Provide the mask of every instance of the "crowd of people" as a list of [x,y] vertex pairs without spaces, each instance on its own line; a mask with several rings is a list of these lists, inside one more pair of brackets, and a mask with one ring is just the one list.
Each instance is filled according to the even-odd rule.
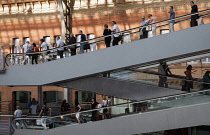
[[[34,43],[30,44],[28,40],[22,47],[24,53],[29,53],[43,51],[45,52],[40,53],[24,55],[24,58],[22,64],[30,63],[34,64],[38,64],[38,58],[41,53],[42,59],[42,61],[45,62],[49,60],[53,60],[58,58],[56,57],[59,56],[59,58],[63,58],[65,53],[65,57],[69,57],[69,53],[71,56],[75,55],[78,53],[82,54],[83,53],[88,51],[88,49],[91,51],[95,51],[96,47],[95,40],[88,39],[90,40],[88,41],[86,36],[81,29],[79,32],[80,37],[79,41],[76,38],[72,32],[70,35],[70,37],[65,39],[65,43],[59,36],[56,38],[56,42],[52,45],[46,43],[44,39],[40,39],[40,47]],[[116,21],[112,21],[112,28],[111,30],[107,24],[104,25],[104,28],[103,35],[106,36],[104,40],[105,42],[106,48],[110,47],[111,45],[114,46],[118,45],[120,41],[123,42],[123,33],[119,33],[121,32],[119,26],[118,26]],[[140,39],[156,36],[156,18],[152,14],[148,14],[148,18],[146,19],[143,15],[142,19],[140,33]],[[173,6],[170,6],[169,11],[170,17],[168,18],[172,20],[169,21],[170,32],[174,32],[175,17],[176,15],[175,11]],[[191,27],[204,24],[202,17],[197,14],[195,15],[191,15],[191,19],[190,24]],[[198,8],[196,4],[192,1],[190,2],[191,8],[191,14],[198,13]],[[51,49],[55,48],[57,47],[62,47],[55,50],[48,50]],[[77,45],[76,46],[77,41],[79,42],[84,42]],[[63,47],[67,45],[73,45],[68,47]],[[76,51],[79,46],[79,52]],[[199,19],[198,21],[196,20]],[[45,57],[48,56],[50,57]]]

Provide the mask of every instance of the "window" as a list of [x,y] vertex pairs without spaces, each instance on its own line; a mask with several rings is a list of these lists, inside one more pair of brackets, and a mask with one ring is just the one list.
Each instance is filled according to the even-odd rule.
[[44,36],[43,38],[45,42],[49,45],[50,45],[50,36]]
[[13,38],[13,45],[18,46],[19,44],[19,38]]
[[25,44],[28,40],[30,43],[30,38],[28,37],[24,37],[23,40],[23,44]]
[[12,40],[11,51],[9,52],[14,53],[15,51],[15,46],[20,46],[19,39],[20,38],[13,38]]
[[198,60],[193,60],[195,61],[190,61],[186,63],[188,64],[197,64],[198,62]]
[[21,3],[16,4],[18,5],[18,12],[23,12],[24,8],[23,4]]
[[4,6],[3,4],[3,9],[4,13],[9,13],[9,6],[5,4]]
[[44,94],[44,96],[43,96],[47,103],[58,102],[62,102],[62,97],[63,93],[60,91],[45,91]]
[[16,91],[16,103],[28,103],[30,99],[30,96],[31,92],[25,91]]
[[11,13],[13,14],[17,14],[18,12],[18,8],[16,4],[12,4],[10,5],[11,7]]
[[203,58],[205,59],[201,59],[202,63],[210,63],[210,58]]
[[169,33],[169,29],[164,29],[160,30],[160,32],[161,36],[163,34],[165,34]]
[[80,91],[76,91],[76,95],[78,96],[77,100],[78,98],[78,102],[91,102],[92,100],[93,97],[94,99],[95,95],[95,94],[88,92]]

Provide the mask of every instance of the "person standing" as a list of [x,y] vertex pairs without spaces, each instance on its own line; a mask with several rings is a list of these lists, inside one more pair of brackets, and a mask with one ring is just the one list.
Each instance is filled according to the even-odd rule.
[[[22,116],[22,110],[19,109],[19,106],[16,106],[16,109],[14,113],[14,118],[21,118]],[[22,120],[17,120],[16,124],[18,128],[20,125],[21,129],[23,127],[23,123]]]
[[36,102],[33,102],[33,103],[30,108],[31,109],[30,113],[31,111],[31,114],[35,116],[37,113],[37,107]]
[[198,26],[205,24],[204,23],[203,18],[200,14],[198,22]]
[[[148,31],[146,29],[147,24],[148,25],[147,21],[143,15],[142,20],[141,27],[142,25],[143,29],[142,27],[143,39],[148,37]],[[146,27],[143,27],[144,25]]]
[[[104,25],[104,30],[103,34],[104,36],[111,35],[112,31],[109,29],[107,24]],[[107,36],[109,37],[105,37],[105,40],[106,48],[110,47],[111,40],[111,36]]]
[[[23,53],[27,53],[27,51],[29,51],[31,47],[31,46],[29,41],[25,41],[27,42],[22,46],[23,50],[22,51]],[[22,64],[30,63],[30,59],[29,56],[24,55],[23,57],[23,61]]]
[[79,31],[79,32],[81,36],[81,38],[80,42],[84,42],[82,43],[80,43],[80,54],[84,53],[85,42],[83,41],[86,41],[86,36],[84,35],[82,30]]
[[[34,54],[32,56],[32,66],[34,64],[34,60],[37,65],[38,63],[38,53]],[[31,45],[33,46],[32,51],[35,52],[39,52],[39,48],[35,46],[37,45],[34,43]]]
[[44,62],[46,62],[46,57],[48,48],[48,44],[43,40],[45,39],[40,39],[41,44],[41,48],[43,52],[44,50],[43,55]]
[[75,38],[73,33],[71,33],[70,36],[69,45],[71,45],[70,47],[69,47],[71,52],[71,56],[77,55],[76,54],[76,45],[72,45],[73,44],[77,43],[76,42],[76,38]]
[[[99,104],[94,97],[93,99],[92,97],[91,109],[96,109],[97,105]],[[97,114],[97,110],[93,111],[92,112],[92,116],[91,120],[94,121],[96,121]]]
[[[189,80],[193,79],[192,78],[192,65],[189,65],[186,69],[186,71],[184,72],[186,76],[185,78]],[[192,88],[193,84],[193,82],[191,81],[185,81],[185,91],[190,92],[190,88]]]
[[[170,15],[170,19],[175,19],[175,13],[173,7],[174,6],[170,6],[170,11],[168,12]],[[174,32],[174,26],[175,20],[170,20],[169,23],[170,28],[170,32]]]
[[120,40],[120,33],[119,35],[120,30],[116,22],[114,21],[112,21],[113,29],[112,31],[114,35],[112,36],[114,37],[113,42],[113,46],[118,45],[118,43]]
[[203,85],[203,89],[209,89],[210,88],[210,84],[206,84],[206,83],[210,83],[210,71],[206,71],[206,72],[203,77],[204,84]]
[[63,45],[64,47],[64,44],[63,39],[62,41],[58,35],[57,37],[57,42],[56,40],[57,47],[61,47],[63,48],[58,48],[58,55],[61,57],[59,58],[63,58],[64,49]]
[[149,20],[148,18],[148,24],[151,24],[152,26],[152,35],[153,37],[156,36],[156,18],[151,16],[153,15],[151,14],[149,14],[148,16]]
[[80,104],[78,103],[75,108],[75,109],[77,113],[76,114],[76,118],[79,124],[81,123],[80,118],[80,113],[81,109],[82,109]]
[[[191,23],[190,21],[191,27],[197,26],[198,24],[196,19],[200,18],[199,17],[199,15],[197,14],[193,15],[191,15]],[[194,4],[194,1],[192,1],[190,2],[191,8],[191,14],[198,13],[198,9],[197,5]]]
[[159,82],[158,86],[160,87],[164,87],[168,88],[168,86],[167,77],[164,77],[170,74],[171,76],[172,74],[167,64],[165,63],[167,62],[160,62],[160,65],[158,67],[158,73],[160,74],[159,78]]

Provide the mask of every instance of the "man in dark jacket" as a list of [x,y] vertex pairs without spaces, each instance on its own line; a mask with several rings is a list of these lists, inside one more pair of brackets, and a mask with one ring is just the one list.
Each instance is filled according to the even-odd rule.
[[[196,20],[197,18],[198,20],[199,16],[198,14],[194,15],[191,15],[191,23],[190,21],[191,27],[197,26],[198,24]],[[197,4],[196,6],[192,0],[190,3],[192,9],[191,10],[191,14],[198,13],[198,9]]]

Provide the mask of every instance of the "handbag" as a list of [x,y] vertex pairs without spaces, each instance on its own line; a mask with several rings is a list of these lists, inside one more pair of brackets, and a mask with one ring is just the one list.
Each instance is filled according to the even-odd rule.
[[152,27],[153,26],[150,25],[146,26],[146,31],[152,31]]
[[84,48],[85,50],[90,49],[90,44],[87,42],[86,41]]

